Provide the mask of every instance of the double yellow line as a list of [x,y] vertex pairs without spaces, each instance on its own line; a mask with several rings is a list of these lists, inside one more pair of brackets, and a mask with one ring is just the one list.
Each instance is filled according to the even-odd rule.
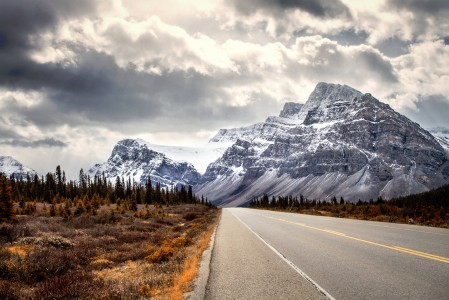
[[347,234],[332,230],[315,227],[304,224],[305,223],[294,222],[278,218],[263,216],[266,218],[293,224],[307,228],[316,230],[343,237],[357,241],[372,245],[378,246],[384,248],[401,252],[425,258],[432,260],[441,262],[449,264],[449,258],[444,257],[431,254],[397,246],[392,246],[386,245],[363,239],[347,235]]

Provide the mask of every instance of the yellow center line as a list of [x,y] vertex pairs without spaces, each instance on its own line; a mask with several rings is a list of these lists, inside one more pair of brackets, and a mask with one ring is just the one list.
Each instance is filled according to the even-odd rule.
[[371,241],[351,236],[337,231],[326,229],[316,227],[297,222],[290,221],[278,218],[263,216],[267,218],[284,222],[300,226],[307,228],[316,230],[332,234],[368,244],[373,245],[384,248],[401,252],[408,254],[417,256],[449,264],[449,258],[444,257],[431,254],[411,249],[401,247],[397,246],[391,246]]

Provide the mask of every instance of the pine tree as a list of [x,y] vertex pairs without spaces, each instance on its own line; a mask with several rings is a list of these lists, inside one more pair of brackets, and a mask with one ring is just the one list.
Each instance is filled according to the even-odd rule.
[[188,187],[188,203],[194,203],[192,186],[190,184]]
[[0,174],[0,222],[8,222],[13,220],[14,218],[14,210],[13,206],[14,206],[11,196],[11,187],[6,177],[2,174]]
[[148,177],[148,180],[146,184],[145,191],[145,203],[147,204],[151,204],[152,202],[152,195],[153,191],[152,184],[150,177]]
[[115,194],[118,199],[125,199],[125,196],[124,189],[121,178],[118,175],[116,178],[115,190]]
[[59,164],[56,168],[55,177],[56,175],[56,181],[57,193],[61,196],[63,195],[62,191],[63,189],[63,185],[62,174],[61,169]]

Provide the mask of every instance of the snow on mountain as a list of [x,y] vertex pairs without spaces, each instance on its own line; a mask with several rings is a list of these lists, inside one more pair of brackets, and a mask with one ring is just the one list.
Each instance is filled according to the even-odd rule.
[[4,173],[8,177],[12,175],[13,174],[16,179],[20,179],[21,178],[26,179],[27,174],[32,177],[37,173],[34,170],[30,168],[25,166],[21,163],[12,157],[10,156],[0,156],[0,173]]
[[449,130],[448,128],[440,127],[437,127],[429,129],[429,131],[435,138],[446,151],[448,154],[449,156]]
[[380,196],[387,199],[397,196],[420,192],[439,186],[449,181],[449,167],[448,156],[443,148],[430,133],[369,94],[365,94],[345,85],[319,83],[304,105],[287,103],[279,117],[269,117],[265,122],[241,128],[220,131],[210,142],[223,141],[235,143],[226,150],[223,156],[210,165],[195,188],[195,192],[205,195],[219,205],[228,206],[243,205],[254,197],[264,193],[279,195],[302,195],[312,198],[326,199],[335,195],[354,202],[360,199],[368,200]]
[[298,119],[298,113],[300,112],[303,105],[298,103],[292,102],[288,102],[284,104],[284,107],[279,116],[280,117],[285,118]]
[[[149,177],[154,182],[160,182],[162,187],[177,185],[195,185],[198,181],[201,175],[191,163],[171,159],[166,155],[149,148],[151,144],[141,140],[125,139],[117,143],[113,149],[111,155],[105,163],[97,164],[87,172],[91,177],[103,175],[114,183],[117,175],[126,179],[130,178],[136,182],[143,185],[147,182]],[[180,149],[176,150],[171,149],[171,154],[176,153]]]
[[198,172],[203,173],[205,172],[208,165],[213,162],[217,159],[222,156],[226,149],[231,146],[234,142],[227,142],[223,141],[211,142],[203,147],[194,147],[172,146],[159,145],[150,143],[145,141],[141,139],[136,139],[140,144],[144,144],[150,149],[157,152],[163,153],[166,157],[175,161],[182,161],[191,163],[195,167]]

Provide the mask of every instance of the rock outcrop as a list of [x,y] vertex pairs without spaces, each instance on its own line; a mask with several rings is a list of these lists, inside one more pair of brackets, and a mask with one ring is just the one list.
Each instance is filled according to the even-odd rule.
[[387,199],[398,196],[421,192],[443,185],[449,181],[449,165],[447,153],[433,136],[418,125],[369,94],[364,94],[348,86],[335,84],[319,83],[304,105],[289,103],[285,105],[279,117],[269,117],[265,122],[238,129],[221,130],[211,141],[233,141],[234,145],[227,149],[221,158],[210,165],[195,188],[196,192],[216,201],[218,205],[229,206],[244,205],[252,198],[267,193],[271,195],[303,195],[310,198],[326,200],[333,196],[342,197],[350,201],[375,199],[380,196]]

